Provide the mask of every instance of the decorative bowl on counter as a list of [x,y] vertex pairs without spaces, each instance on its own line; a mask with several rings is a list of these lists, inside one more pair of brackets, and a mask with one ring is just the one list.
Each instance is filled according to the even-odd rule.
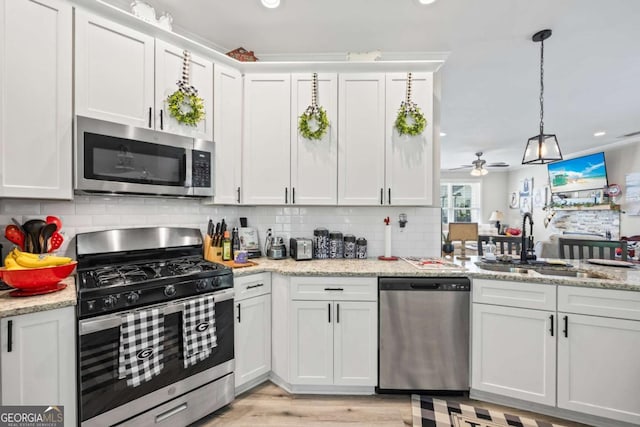
[[60,284],[61,281],[66,278],[73,272],[77,264],[77,260],[70,263],[58,266],[52,266],[36,268],[12,269],[0,268],[0,278],[10,286],[18,290],[11,293],[11,296],[25,296],[38,295],[46,293],[53,292],[66,288],[66,284]]

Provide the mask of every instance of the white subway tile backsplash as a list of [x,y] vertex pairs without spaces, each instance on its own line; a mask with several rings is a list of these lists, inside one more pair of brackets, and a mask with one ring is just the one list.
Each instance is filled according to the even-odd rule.
[[41,205],[40,201],[34,200],[2,200],[0,203],[0,213],[14,215],[36,215],[41,213],[40,209]]

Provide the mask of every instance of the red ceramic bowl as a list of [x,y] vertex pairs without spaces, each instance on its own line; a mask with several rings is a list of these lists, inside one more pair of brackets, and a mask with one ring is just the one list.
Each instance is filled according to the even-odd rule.
[[0,278],[5,282],[12,287],[23,290],[35,290],[51,288],[70,275],[76,267],[77,261],[73,261],[68,264],[63,265],[28,269],[20,269],[8,270],[4,268],[0,268]]

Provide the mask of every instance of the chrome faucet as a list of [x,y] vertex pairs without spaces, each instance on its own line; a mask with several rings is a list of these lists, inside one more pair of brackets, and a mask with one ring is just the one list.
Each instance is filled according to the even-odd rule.
[[[523,217],[523,221],[521,239],[521,246],[520,263],[524,264],[528,263],[527,259],[530,248],[532,246],[533,236],[533,222],[531,213],[526,212]],[[527,218],[529,219],[530,229],[530,236],[527,240],[526,231],[526,226]]]

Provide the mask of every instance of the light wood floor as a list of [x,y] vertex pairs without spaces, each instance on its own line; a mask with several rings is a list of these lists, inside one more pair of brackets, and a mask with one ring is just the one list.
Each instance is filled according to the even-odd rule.
[[[277,426],[301,426],[305,427],[324,426],[370,426],[374,427],[385,426],[393,427],[412,426],[412,415],[410,395],[338,396],[310,395],[290,394],[271,383],[267,382],[239,396],[230,405],[195,423],[190,427],[203,427],[226,426],[236,427]],[[465,397],[446,396],[440,398],[467,403],[479,407],[498,410],[512,414],[540,420],[545,420],[571,427],[579,427],[583,425],[501,406],[472,400]]]

